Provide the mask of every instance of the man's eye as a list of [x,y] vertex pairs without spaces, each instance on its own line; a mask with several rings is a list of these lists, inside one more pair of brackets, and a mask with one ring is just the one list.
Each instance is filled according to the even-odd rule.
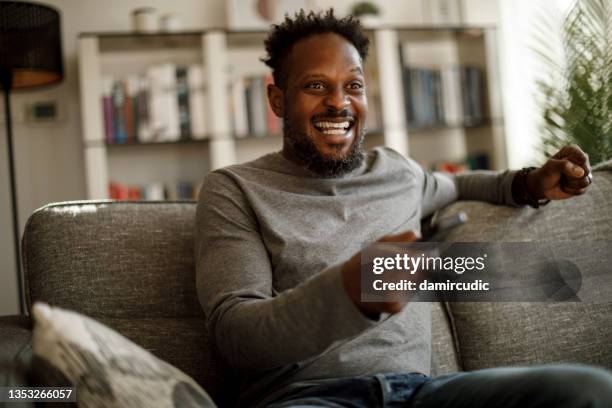
[[358,82],[354,82],[349,84],[349,89],[354,90],[360,90],[364,88],[364,86],[362,83]]
[[310,89],[314,89],[316,90],[323,89],[324,85],[322,83],[318,82],[313,82],[305,85],[305,88]]

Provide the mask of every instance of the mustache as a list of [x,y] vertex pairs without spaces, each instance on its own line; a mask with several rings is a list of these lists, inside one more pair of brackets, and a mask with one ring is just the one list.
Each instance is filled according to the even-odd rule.
[[353,118],[353,114],[347,109],[337,110],[328,108],[324,113],[318,114],[314,116],[315,120],[319,119],[330,118]]

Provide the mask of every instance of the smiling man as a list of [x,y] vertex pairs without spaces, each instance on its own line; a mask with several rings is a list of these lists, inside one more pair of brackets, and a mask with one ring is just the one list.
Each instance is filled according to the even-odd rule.
[[[284,138],[283,156],[324,177],[340,176],[354,170],[361,165],[364,155],[362,144],[365,131],[367,104],[365,82],[361,56],[357,49],[341,35],[334,33],[323,33],[316,36],[307,37],[295,44],[291,53],[283,60],[276,62],[272,56],[267,62],[271,65],[279,63],[279,69],[275,76],[276,86],[269,87],[269,99],[274,112],[283,119]],[[312,50],[316,50],[316,58],[312,58]],[[291,76],[287,72],[289,67],[300,67],[291,69]],[[360,47],[367,47],[367,42],[363,41]]]
[[331,11],[321,14],[299,14],[274,28],[266,42],[267,63],[273,69],[274,83],[267,88],[270,106],[283,121],[283,151],[269,154],[254,161],[213,171],[205,177],[197,208],[197,288],[209,330],[221,355],[243,379],[239,397],[242,406],[308,406],[529,407],[605,406],[612,403],[612,378],[606,371],[583,367],[566,366],[523,369],[495,369],[430,378],[431,344],[430,304],[391,302],[367,303],[360,300],[360,251],[377,240],[404,242],[414,241],[422,218],[458,199],[474,199],[509,205],[542,205],[542,200],[567,198],[584,193],[591,180],[588,158],[576,147],[565,148],[540,168],[517,171],[466,173],[455,177],[424,171],[418,164],[385,147],[363,152],[367,105],[363,62],[367,56],[369,41],[354,18],[337,19]]

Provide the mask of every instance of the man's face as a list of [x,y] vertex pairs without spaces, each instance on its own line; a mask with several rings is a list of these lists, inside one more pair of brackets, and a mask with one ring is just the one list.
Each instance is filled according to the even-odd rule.
[[283,94],[284,154],[322,176],[331,177],[347,173],[359,166],[363,159],[362,145],[365,128],[367,105],[364,74],[361,59],[358,52],[352,44],[337,34],[326,33],[311,36],[296,43],[287,59],[285,89]]

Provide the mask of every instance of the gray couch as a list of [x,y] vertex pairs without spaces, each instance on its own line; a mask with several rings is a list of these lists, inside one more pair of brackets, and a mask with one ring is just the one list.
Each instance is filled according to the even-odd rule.
[[[86,202],[53,203],[36,211],[28,220],[23,241],[23,250],[27,306],[38,300],[87,314],[110,326],[161,358],[178,367],[197,380],[222,406],[233,393],[229,386],[237,380],[222,362],[214,358],[195,290],[194,275],[193,239],[195,204],[190,202]],[[467,303],[435,304],[433,319],[433,344],[432,373],[436,375],[448,372],[499,366],[567,362],[592,364],[612,368],[612,303]],[[467,211],[471,221],[447,237],[452,241],[508,241],[569,240],[582,243],[594,238],[612,240],[612,164],[609,163],[594,173],[594,184],[587,194],[573,200],[553,203],[541,210],[511,208],[473,202],[459,202],[447,208],[446,212]],[[30,382],[30,323],[28,317],[6,317],[0,319],[0,385]]]

